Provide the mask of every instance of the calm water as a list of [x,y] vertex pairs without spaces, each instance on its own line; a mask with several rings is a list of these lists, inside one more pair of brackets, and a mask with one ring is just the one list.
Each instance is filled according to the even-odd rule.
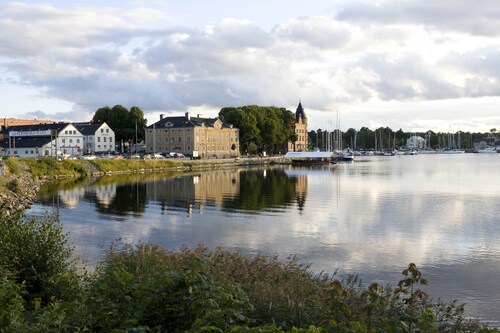
[[500,154],[467,154],[463,155],[431,155],[360,158],[353,163],[314,169],[279,167],[222,170],[187,174],[154,175],[134,177],[102,178],[93,183],[77,184],[66,183],[45,188],[29,213],[37,215],[58,205],[62,223],[76,249],[76,254],[92,264],[98,262],[111,242],[117,239],[129,242],[148,241],[161,244],[170,249],[176,249],[183,245],[195,246],[202,243],[211,248],[220,245],[253,253],[277,254],[283,257],[296,253],[301,261],[311,263],[315,271],[337,272],[342,276],[357,274],[366,282],[377,281],[395,285],[408,263],[415,262],[431,282],[427,290],[433,299],[440,298],[447,301],[454,299],[467,303],[467,312],[488,321],[500,322]]

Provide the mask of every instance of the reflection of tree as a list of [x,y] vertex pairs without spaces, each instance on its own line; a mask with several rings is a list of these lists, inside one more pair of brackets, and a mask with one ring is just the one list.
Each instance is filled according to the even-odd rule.
[[239,195],[231,198],[225,198],[222,205],[223,209],[229,211],[242,210],[258,212],[271,208],[281,208],[290,205],[296,197],[296,179],[287,177],[283,170],[268,170],[255,170],[242,172],[240,175],[240,186]]
[[94,195],[91,201],[95,202],[96,210],[103,214],[110,214],[118,216],[124,216],[131,212],[141,216],[144,213],[146,204],[146,185],[143,183],[132,183],[130,184],[118,185],[116,188],[116,195],[110,199],[107,203],[100,202]]

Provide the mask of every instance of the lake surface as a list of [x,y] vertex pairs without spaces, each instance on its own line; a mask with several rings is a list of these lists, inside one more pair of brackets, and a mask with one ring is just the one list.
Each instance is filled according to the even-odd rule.
[[283,258],[295,253],[301,261],[311,263],[314,271],[338,272],[341,277],[357,273],[364,281],[396,284],[407,264],[414,261],[431,283],[426,289],[432,298],[448,301],[455,299],[467,303],[466,312],[498,325],[500,320],[500,154],[465,154],[461,155],[429,155],[359,158],[353,163],[340,163],[334,167],[298,168],[286,166],[228,169],[207,172],[106,177],[91,183],[63,183],[44,187],[28,214],[38,215],[57,206],[62,224],[75,248],[76,255],[94,264],[101,260],[109,244],[118,239],[128,242],[152,242],[161,244],[170,249],[176,249],[185,244],[193,247],[201,243],[211,248],[220,245],[253,253],[276,254]]

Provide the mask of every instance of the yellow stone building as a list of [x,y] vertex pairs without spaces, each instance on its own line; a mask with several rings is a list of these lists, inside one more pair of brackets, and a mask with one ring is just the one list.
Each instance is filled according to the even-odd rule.
[[230,124],[228,124],[219,118],[203,118],[199,115],[193,118],[187,111],[184,116],[170,117],[160,116],[160,120],[146,128],[145,135],[146,152],[163,154],[174,153],[181,153],[187,156],[198,156],[202,158],[222,158],[239,156],[239,129],[235,128]]
[[295,131],[297,137],[297,141],[293,142],[289,141],[288,144],[288,151],[308,151],[308,120],[306,116],[303,108],[301,102],[299,102],[295,115],[296,116]]

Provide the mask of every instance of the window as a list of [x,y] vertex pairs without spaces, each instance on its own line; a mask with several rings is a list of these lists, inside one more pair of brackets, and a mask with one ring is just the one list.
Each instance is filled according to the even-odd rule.
[[178,137],[178,142],[182,142],[182,137]]
[[103,137],[103,142],[107,142],[107,137]]
[[69,143],[71,144],[73,140],[71,139],[69,139]]
[[65,143],[65,139],[63,137],[62,141],[63,145]]
[[94,137],[89,136],[91,137],[88,137],[88,141],[92,142],[93,138]]
[[65,130],[65,134],[68,134],[68,132],[69,131]]
[[111,142],[112,144],[113,139],[111,136],[109,139],[110,144]]
[[98,137],[97,136],[97,141],[100,142],[102,141],[100,139],[102,138]]
[[77,143],[80,143],[80,139],[77,139]]
[[102,133],[104,133],[104,129],[101,128],[100,131]]
[[109,133],[109,129],[106,129],[106,133]]

